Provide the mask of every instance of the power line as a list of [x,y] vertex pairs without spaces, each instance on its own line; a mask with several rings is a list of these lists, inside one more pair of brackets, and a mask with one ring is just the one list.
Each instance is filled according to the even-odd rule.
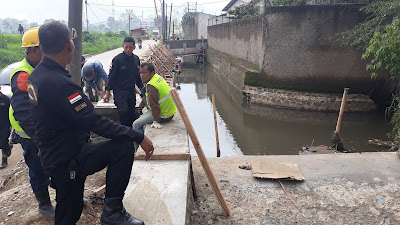
[[[153,8],[155,7],[151,7],[139,6],[131,6],[133,5],[129,6],[122,6],[114,5],[114,7],[122,7],[127,8],[131,7],[142,8]],[[108,6],[112,6],[113,5],[100,4],[92,3],[92,5]]]
[[94,12],[89,4],[88,5],[89,9],[91,10],[93,14],[103,26],[108,27],[105,25],[101,22],[100,21],[100,20]]

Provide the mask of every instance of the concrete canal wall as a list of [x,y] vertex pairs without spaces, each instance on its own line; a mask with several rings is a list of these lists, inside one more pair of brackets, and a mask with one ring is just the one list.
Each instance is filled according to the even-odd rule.
[[263,53],[263,49],[264,25],[262,16],[233,21],[229,23],[220,24],[208,27],[208,36],[209,48],[211,48],[234,57],[251,63],[260,66],[262,61]]
[[199,53],[201,49],[202,46],[204,50],[208,48],[208,43],[207,39],[197,39],[195,40],[181,40],[165,41],[165,43],[168,49],[175,55],[181,55],[195,53]]
[[[342,93],[344,87],[350,87],[350,93],[365,94],[369,95],[373,98],[379,98],[388,94],[386,90],[391,89],[384,86],[389,83],[382,76],[377,80],[371,80],[369,74],[365,69],[367,61],[361,59],[362,52],[351,48],[342,46],[329,40],[333,35],[350,29],[364,20],[366,16],[358,9],[363,5],[355,4],[347,4],[343,5],[311,5],[291,7],[267,7],[263,15],[208,27],[208,42],[209,48],[225,54],[234,59],[242,60],[256,66],[260,73],[257,75],[260,79],[261,86],[272,88],[297,90],[315,92]],[[214,64],[213,60],[208,62]]]
[[[342,94],[318,93],[311,93],[302,91],[298,91],[278,89],[255,87],[244,85],[244,81],[248,73],[257,73],[257,66],[242,60],[239,60],[228,55],[212,49],[207,49],[207,62],[210,62],[210,71],[207,72],[217,79],[222,89],[227,90],[230,96],[237,102],[246,102],[252,104],[304,110],[315,111],[339,111],[341,102]],[[349,94],[346,102],[346,111],[357,112],[365,112],[377,110],[377,106],[367,95],[359,94]]]

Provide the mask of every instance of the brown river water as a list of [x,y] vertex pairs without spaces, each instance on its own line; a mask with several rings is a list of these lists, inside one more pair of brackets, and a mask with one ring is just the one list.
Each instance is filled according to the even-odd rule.
[[[335,128],[338,114],[334,112],[325,113],[293,110],[262,106],[248,105],[242,101],[240,91],[232,87],[227,88],[218,81],[209,69],[196,67],[186,68],[184,66],[178,79],[179,93],[203,149],[207,157],[216,157],[216,143],[213,111],[211,99],[211,92],[215,93],[217,112],[217,119],[221,156],[250,155],[296,155],[303,145],[330,145],[331,135]],[[351,152],[384,151],[389,149],[368,144],[369,139],[389,140],[387,134],[392,129],[389,123],[385,118],[384,112],[376,112],[372,113],[344,113],[341,129],[341,136],[346,150]],[[195,155],[195,151],[190,141],[191,152]]]

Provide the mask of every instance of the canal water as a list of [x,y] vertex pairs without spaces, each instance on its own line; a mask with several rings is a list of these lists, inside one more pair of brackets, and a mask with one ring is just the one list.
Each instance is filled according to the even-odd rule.
[[[211,92],[215,93],[217,112],[217,118],[221,156],[250,155],[296,155],[303,145],[330,145],[331,135],[336,126],[338,113],[326,113],[302,111],[245,104],[240,96],[240,92],[229,90],[232,88],[224,88],[220,81],[216,80],[216,75],[212,73],[210,68],[188,67],[184,66],[178,80],[178,91],[202,147],[207,157],[216,157],[216,143],[213,111],[211,99]],[[384,151],[388,149],[368,144],[368,139],[377,139],[386,140],[391,128],[382,111],[374,113],[344,113],[341,129],[341,137],[347,150],[353,152]],[[190,141],[190,152],[195,155],[195,149]]]

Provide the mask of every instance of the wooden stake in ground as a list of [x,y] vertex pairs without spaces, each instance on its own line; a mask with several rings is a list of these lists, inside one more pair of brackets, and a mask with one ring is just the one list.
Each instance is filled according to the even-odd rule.
[[331,144],[332,143],[331,147],[339,151],[343,151],[344,149],[343,143],[341,139],[339,134],[341,126],[342,119],[345,107],[347,94],[349,89],[350,88],[345,88],[344,91],[343,95],[340,109],[337,123],[336,128],[332,136]]
[[228,216],[230,213],[230,211],[218,185],[208,162],[205,156],[196,134],[180,98],[175,88],[172,88],[170,92],[171,95],[180,114],[182,118],[189,135],[205,172],[210,183],[225,215]]
[[213,92],[211,92],[212,97],[212,101],[214,117],[215,131],[216,137],[217,153],[217,157],[220,157],[220,151],[219,142],[219,138],[217,124],[216,110],[215,101],[215,96]]

